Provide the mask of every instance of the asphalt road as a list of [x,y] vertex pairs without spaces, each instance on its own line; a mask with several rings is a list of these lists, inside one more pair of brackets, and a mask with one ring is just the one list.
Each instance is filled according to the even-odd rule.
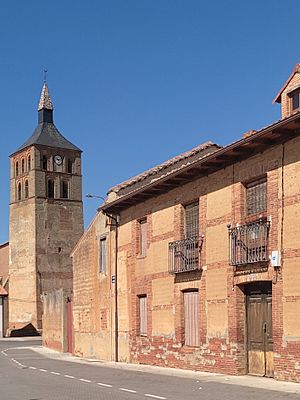
[[38,345],[36,341],[17,341],[13,340],[7,341],[0,341],[0,400],[105,400],[137,400],[141,399],[176,400],[232,400],[236,399],[251,400],[258,398],[262,400],[277,400],[282,399],[293,400],[300,399],[299,395],[290,393],[267,390],[242,386],[211,382],[203,378],[197,380],[189,378],[183,378],[136,371],[131,371],[103,366],[77,363],[48,358],[27,347]]

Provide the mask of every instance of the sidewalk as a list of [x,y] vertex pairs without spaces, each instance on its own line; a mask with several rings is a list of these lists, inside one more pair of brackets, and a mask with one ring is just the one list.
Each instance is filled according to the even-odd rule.
[[277,381],[273,379],[252,376],[248,375],[236,376],[204,372],[198,372],[187,370],[161,367],[138,364],[132,364],[120,362],[119,363],[106,361],[102,361],[91,359],[86,359],[75,357],[68,353],[62,353],[40,346],[33,346],[28,348],[48,358],[70,362],[72,362],[110,368],[125,369],[128,371],[136,371],[162,375],[173,376],[201,381],[215,382],[222,384],[227,384],[250,387],[268,390],[300,394],[300,384],[298,383]]

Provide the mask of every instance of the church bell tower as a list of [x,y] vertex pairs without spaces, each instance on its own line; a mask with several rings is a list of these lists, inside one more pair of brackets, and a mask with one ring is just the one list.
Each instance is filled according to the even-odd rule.
[[58,130],[53,122],[53,105],[49,94],[48,85],[44,83],[38,107],[38,125],[30,138],[15,152],[10,157],[10,260],[9,271],[10,275],[9,288],[9,332],[33,326],[39,333],[42,328],[42,311],[41,294],[62,288],[72,289],[72,265],[70,254],[83,232],[82,184],[81,167],[81,150],[66,139]]

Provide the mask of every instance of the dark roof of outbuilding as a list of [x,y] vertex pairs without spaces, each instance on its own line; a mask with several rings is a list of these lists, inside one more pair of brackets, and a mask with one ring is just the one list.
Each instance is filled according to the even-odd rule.
[[32,135],[17,151],[17,152],[29,146],[34,145],[40,145],[60,148],[81,151],[78,147],[74,145],[69,141],[61,134],[53,123],[43,122],[44,123],[39,123]]

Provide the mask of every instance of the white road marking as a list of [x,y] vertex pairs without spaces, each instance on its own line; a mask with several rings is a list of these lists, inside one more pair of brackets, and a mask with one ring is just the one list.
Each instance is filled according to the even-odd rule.
[[103,383],[96,383],[100,386],[107,387],[112,387],[112,385]]
[[51,371],[50,373],[54,375],[61,375],[61,374],[57,372]]
[[64,375],[64,377],[72,379],[75,379],[75,377],[70,375]]
[[132,393],[136,393],[136,391],[134,390],[123,388],[118,388],[122,391]]
[[150,394],[143,394],[147,397],[149,397],[161,400],[166,400],[166,397],[159,396]]
[[49,372],[45,369],[39,369],[39,371],[44,372]]
[[19,366],[23,368],[27,368],[27,366],[22,364],[19,364]]
[[34,367],[30,366],[29,368],[33,370],[36,370],[36,367]]
[[79,380],[83,382],[90,383],[91,383],[91,380],[87,380],[87,379],[80,378]]

